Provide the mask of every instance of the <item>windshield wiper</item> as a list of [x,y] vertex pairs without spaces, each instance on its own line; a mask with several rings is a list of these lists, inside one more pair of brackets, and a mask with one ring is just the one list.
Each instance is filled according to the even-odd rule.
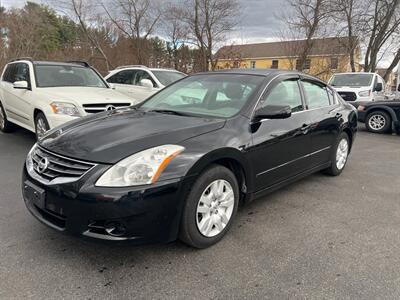
[[150,112],[155,112],[159,113],[170,114],[182,116],[192,116],[192,115],[185,113],[172,110],[164,109],[152,109],[154,110],[150,110]]

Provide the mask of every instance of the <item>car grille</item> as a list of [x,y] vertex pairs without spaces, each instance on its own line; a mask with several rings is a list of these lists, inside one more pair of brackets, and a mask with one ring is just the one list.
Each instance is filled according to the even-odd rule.
[[[95,164],[71,159],[51,152],[37,146],[32,154],[33,166],[35,172],[40,176],[45,179],[50,181],[58,177],[79,178],[96,165]],[[40,166],[40,163],[47,161],[46,167]]]
[[355,101],[357,98],[356,94],[353,92],[338,92],[339,95],[346,101]]
[[103,112],[109,110],[114,110],[114,109],[127,107],[131,105],[131,103],[100,103],[96,104],[83,104],[83,109],[84,107],[85,112],[90,114],[95,113]]

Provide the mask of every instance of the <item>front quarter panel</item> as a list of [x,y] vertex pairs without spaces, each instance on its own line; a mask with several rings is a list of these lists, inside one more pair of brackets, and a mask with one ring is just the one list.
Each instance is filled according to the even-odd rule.
[[226,125],[221,129],[211,132],[183,141],[180,145],[185,147],[184,151],[172,160],[166,169],[162,173],[159,180],[166,180],[178,177],[196,177],[210,165],[213,163],[223,159],[228,159],[233,160],[241,165],[245,174],[247,187],[252,187],[252,175],[251,165],[248,160],[246,153],[251,144],[251,135],[248,127],[250,121],[245,117],[240,116],[227,121]]

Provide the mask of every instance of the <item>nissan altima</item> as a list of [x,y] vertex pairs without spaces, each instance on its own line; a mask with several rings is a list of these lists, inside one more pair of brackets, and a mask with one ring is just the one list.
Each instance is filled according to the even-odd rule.
[[224,236],[232,225],[240,203],[245,203],[312,173],[319,171],[335,176],[344,170],[356,134],[357,116],[355,109],[340,98],[332,88],[316,78],[294,71],[268,70],[232,70],[192,75],[179,81],[159,92],[140,105],[92,115],[49,131],[29,152],[23,172],[22,186],[24,201],[29,211],[41,222],[57,230],[92,238],[115,241],[130,241],[136,244],[172,241],[178,239],[194,247],[203,248],[213,245]]

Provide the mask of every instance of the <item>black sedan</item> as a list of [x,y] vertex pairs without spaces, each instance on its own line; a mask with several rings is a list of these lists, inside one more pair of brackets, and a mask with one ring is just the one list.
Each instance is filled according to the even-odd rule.
[[359,104],[357,108],[358,110],[358,120],[363,123],[364,123],[368,131],[375,133],[385,133],[390,131],[400,133],[400,100],[394,100],[392,101],[386,101],[364,102]]
[[33,147],[28,155],[23,172],[23,195],[27,208],[37,219],[54,229],[94,238],[117,241],[129,240],[135,243],[168,242],[179,238],[189,245],[200,248],[208,247],[221,239],[231,226],[240,202],[245,203],[312,173],[323,170],[330,175],[339,175],[344,168],[356,134],[357,116],[355,109],[344,101],[328,86],[320,80],[297,72],[270,70],[238,70],[194,75],[181,80],[156,94],[139,106],[116,110],[90,116],[51,131]]

